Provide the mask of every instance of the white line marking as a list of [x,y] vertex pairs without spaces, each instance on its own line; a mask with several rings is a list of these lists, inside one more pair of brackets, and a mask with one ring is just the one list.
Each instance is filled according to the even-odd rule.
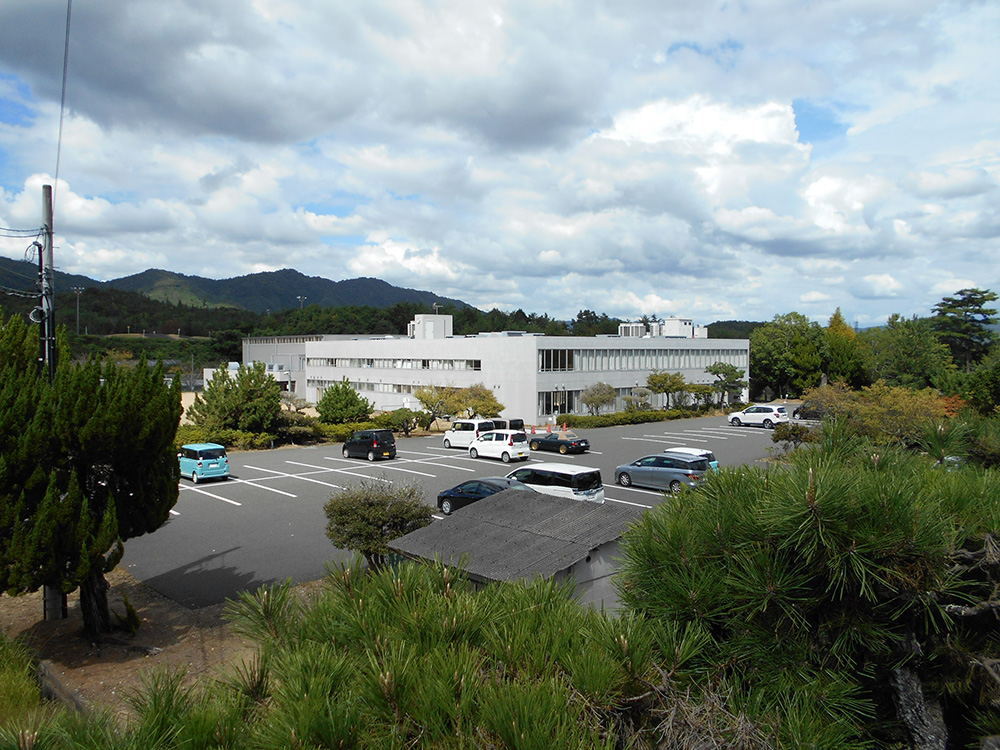
[[[378,468],[389,469],[416,474],[433,478],[436,478],[436,475],[399,468],[387,463],[382,462]],[[338,457],[325,456],[323,459],[333,461],[344,461],[347,459],[336,458]],[[344,469],[338,469],[335,471],[341,471],[345,473],[351,473]],[[369,476],[367,475],[359,475],[362,476]],[[372,468],[376,468],[373,465]]]
[[[198,487],[192,486],[190,487],[183,487],[180,489],[187,491],[191,491],[217,499],[236,506],[241,506],[241,503],[206,491]],[[231,484],[234,480],[230,479],[229,481]]]
[[[241,480],[251,486],[293,498],[297,498],[297,495],[260,484],[260,479],[255,480]],[[286,473],[260,467],[245,464],[243,468],[260,471],[277,475],[283,478],[291,475]]]
[[627,501],[611,498],[606,497],[606,500],[613,502],[646,508],[648,509],[653,507],[653,506]]
[[169,514],[177,516],[181,515],[180,514],[180,513],[172,509],[170,509],[169,512]]

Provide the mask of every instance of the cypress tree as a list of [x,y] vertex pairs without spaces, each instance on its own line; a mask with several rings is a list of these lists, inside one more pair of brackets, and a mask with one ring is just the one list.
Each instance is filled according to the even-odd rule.
[[37,332],[15,317],[0,326],[0,588],[13,596],[50,586],[67,593],[79,588],[85,630],[95,637],[111,629],[105,575],[123,558],[125,540],[160,528],[177,499],[179,471],[173,445],[181,413],[179,382],[167,385],[162,364],[150,368],[144,361],[131,369],[108,362],[103,365],[94,358],[83,364],[70,362],[64,340],[54,383],[37,367]]

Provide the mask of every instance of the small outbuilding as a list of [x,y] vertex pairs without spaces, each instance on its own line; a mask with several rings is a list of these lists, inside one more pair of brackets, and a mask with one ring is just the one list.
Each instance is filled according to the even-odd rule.
[[470,580],[480,585],[500,581],[531,580],[538,576],[559,581],[573,580],[579,601],[610,611],[618,610],[620,604],[612,580],[620,553],[619,540],[626,529],[643,514],[643,508],[610,502],[599,504],[558,497],[524,490],[505,490],[463,508],[448,516],[389,543],[390,550],[412,560],[441,563],[462,568]]

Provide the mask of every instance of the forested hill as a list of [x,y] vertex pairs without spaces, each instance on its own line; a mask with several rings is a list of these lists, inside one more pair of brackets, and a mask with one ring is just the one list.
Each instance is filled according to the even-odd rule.
[[[74,287],[91,288],[114,288],[146,296],[152,299],[195,307],[235,307],[262,314],[311,305],[323,307],[361,306],[384,308],[401,303],[448,306],[459,309],[469,307],[467,303],[425,291],[397,287],[375,278],[359,278],[336,282],[320,277],[310,277],[292,269],[286,269],[218,280],[154,269],[104,282],[56,270],[54,282],[57,293],[69,291]],[[37,266],[29,262],[0,257],[0,288],[28,291],[34,290],[37,277]]]

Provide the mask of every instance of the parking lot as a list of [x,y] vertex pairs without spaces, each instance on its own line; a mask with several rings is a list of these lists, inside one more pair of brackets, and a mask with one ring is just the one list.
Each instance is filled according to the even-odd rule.
[[[335,549],[325,535],[323,506],[333,492],[365,479],[393,483],[408,482],[418,484],[429,505],[434,505],[437,492],[474,477],[504,475],[520,464],[505,464],[498,460],[469,458],[466,449],[444,449],[440,435],[397,439],[397,459],[377,462],[342,458],[340,444],[230,454],[231,479],[197,484],[181,479],[180,496],[167,524],[156,533],[128,541],[123,563],[131,574],[174,600],[193,608],[214,604],[269,582],[290,579],[295,583],[321,578],[330,562],[349,559],[354,555]],[[599,468],[605,481],[606,501],[644,507],[670,501],[660,492],[613,484],[616,466],[672,446],[710,448],[723,467],[751,463],[767,457],[773,447],[769,429],[729,427],[723,417],[704,418],[578,431],[591,441],[591,452],[573,455],[533,451],[531,461],[562,462]]]

